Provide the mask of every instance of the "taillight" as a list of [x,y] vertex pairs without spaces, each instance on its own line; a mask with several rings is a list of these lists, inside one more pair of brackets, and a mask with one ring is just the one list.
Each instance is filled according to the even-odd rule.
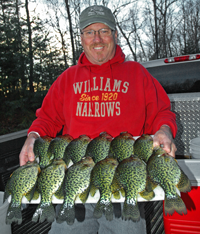
[[200,59],[200,54],[196,54],[198,55],[189,55],[176,57],[170,58],[165,59],[164,62],[167,63],[181,62],[185,61],[196,60]]

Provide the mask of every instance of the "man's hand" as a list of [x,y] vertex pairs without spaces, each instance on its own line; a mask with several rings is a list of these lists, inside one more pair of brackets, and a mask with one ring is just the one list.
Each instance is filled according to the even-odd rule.
[[38,135],[34,133],[30,133],[25,142],[23,146],[19,156],[20,166],[26,165],[25,164],[29,161],[34,161],[35,157],[33,150],[34,143],[37,138],[39,137]]
[[175,153],[177,149],[175,144],[174,143],[170,127],[166,125],[163,125],[154,135],[153,142],[153,146],[160,146],[171,156],[175,158]]

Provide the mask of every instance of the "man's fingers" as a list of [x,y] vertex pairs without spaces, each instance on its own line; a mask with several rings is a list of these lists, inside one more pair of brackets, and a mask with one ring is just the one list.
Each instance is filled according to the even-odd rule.
[[33,150],[34,144],[36,138],[33,136],[29,136],[26,140],[23,147],[22,148],[22,149],[19,156],[20,163],[20,167],[21,166],[25,165],[28,161],[34,161],[35,157]]
[[33,143],[29,145],[27,150],[28,156],[28,160],[30,161],[34,161],[35,157],[33,150]]
[[164,149],[170,156],[175,157],[175,153],[177,149],[174,143],[172,142],[163,142],[161,143],[157,140],[156,139],[153,143],[153,146],[156,147],[158,146]]

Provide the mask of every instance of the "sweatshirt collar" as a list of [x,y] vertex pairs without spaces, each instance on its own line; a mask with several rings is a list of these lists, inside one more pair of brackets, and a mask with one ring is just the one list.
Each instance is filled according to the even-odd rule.
[[90,71],[96,72],[105,70],[110,69],[110,67],[116,63],[123,63],[125,59],[125,56],[121,49],[119,45],[116,45],[116,51],[115,55],[112,59],[105,63],[101,65],[93,64],[88,60],[84,52],[80,55],[80,57],[78,61],[78,65],[81,66],[89,67]]

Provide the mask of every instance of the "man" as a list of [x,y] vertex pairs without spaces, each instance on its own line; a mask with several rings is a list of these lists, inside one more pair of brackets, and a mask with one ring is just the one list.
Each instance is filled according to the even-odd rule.
[[[116,25],[114,17],[109,9],[103,6],[90,6],[81,13],[80,18],[81,41],[84,51],[81,55],[77,65],[71,67],[62,73],[54,83],[50,89],[44,100],[41,108],[36,112],[37,118],[29,129],[27,139],[20,153],[20,165],[24,165],[28,161],[34,161],[33,145],[35,140],[38,136],[48,135],[54,137],[63,127],[63,134],[69,134],[75,138],[83,134],[85,134],[92,138],[98,136],[101,132],[105,131],[115,137],[121,132],[126,131],[130,132],[134,136],[139,136],[144,133],[154,135],[153,141],[154,146],[161,145],[173,157],[175,157],[176,146],[173,142],[177,129],[175,120],[175,116],[170,110],[170,102],[167,95],[157,80],[152,77],[145,68],[136,62],[130,61],[125,62],[125,57],[121,49],[117,44],[117,34]],[[141,234],[146,232],[144,217],[141,217],[140,221],[136,223],[119,219],[115,219],[109,223],[103,216],[101,219],[95,220],[92,215],[94,205],[90,204],[86,204],[86,210],[84,222],[75,221],[74,225],[61,224],[53,223],[51,233],[98,233],[139,233]],[[139,211],[143,214],[142,203]]]

